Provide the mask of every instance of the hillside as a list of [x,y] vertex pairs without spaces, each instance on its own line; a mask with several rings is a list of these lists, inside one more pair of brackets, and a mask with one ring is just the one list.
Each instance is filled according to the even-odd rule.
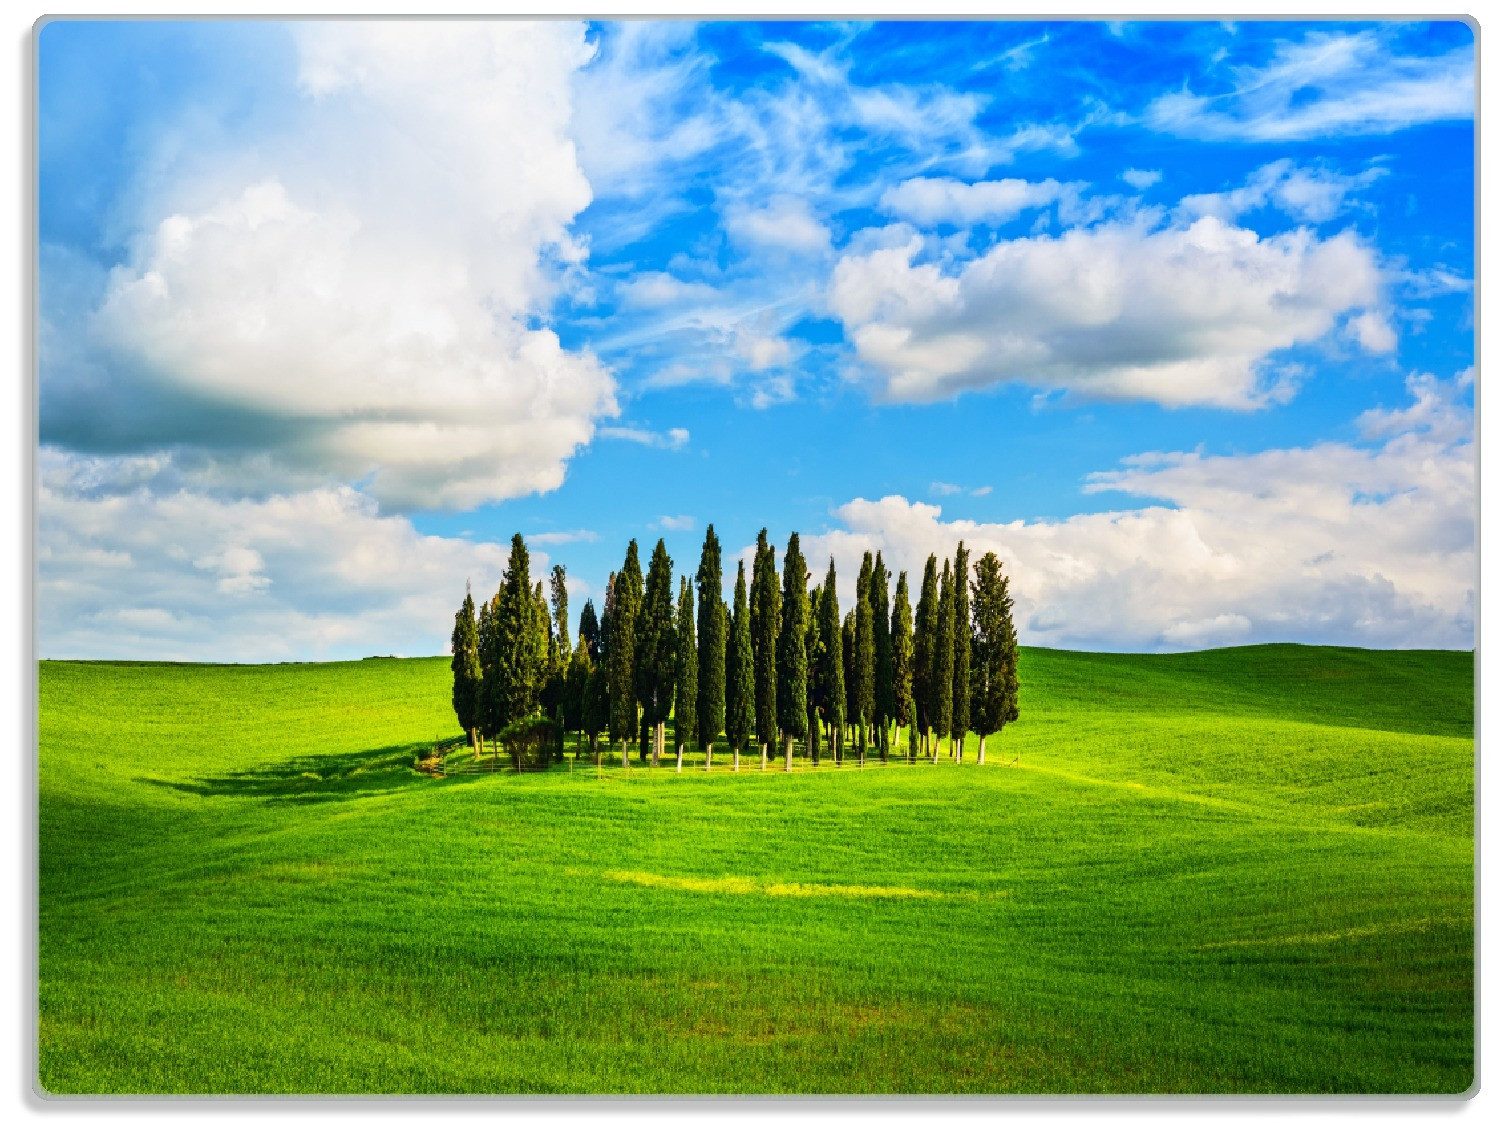
[[50,1091],[333,1092],[1060,1092],[1221,1091],[1462,1092],[1473,1077],[1473,655],[1269,646],[1163,656],[1024,651],[1022,720],[993,743],[987,768],[924,765],[741,774],[581,768],[540,775],[464,772],[433,781],[409,768],[415,747],[454,733],[446,659],[254,666],[43,662],[40,669],[41,1080]]

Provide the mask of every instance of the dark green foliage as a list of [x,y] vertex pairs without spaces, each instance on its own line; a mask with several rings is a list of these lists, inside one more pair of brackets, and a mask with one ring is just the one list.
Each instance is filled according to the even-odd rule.
[[503,727],[497,734],[497,739],[510,752],[513,766],[516,771],[534,771],[543,769],[555,755],[555,748],[559,741],[561,730],[555,721],[543,715],[534,714],[519,718]]
[[694,739],[698,723],[696,708],[699,695],[698,686],[698,648],[694,623],[694,603],[686,576],[680,579],[676,619],[677,656],[675,662],[677,677],[675,687],[674,745],[680,767],[683,753]]
[[769,544],[766,529],[762,528],[758,537],[753,569],[750,599],[750,626],[753,654],[755,689],[755,736],[764,749],[776,740],[778,711],[777,702],[777,634],[780,624],[780,594],[777,583],[774,547]]
[[[725,727],[726,693],[726,657],[728,621],[723,601],[723,576],[720,544],[714,528],[711,523],[707,529],[696,578],[697,602],[697,648],[687,656],[696,660],[696,738],[699,744],[711,748],[715,739]],[[678,727],[681,728],[682,701],[679,693]]]
[[498,612],[500,595],[498,591],[494,596],[480,604],[478,618],[478,648],[481,667],[481,678],[477,714],[480,735],[491,738],[503,723],[497,722],[499,681],[496,669],[498,663]]
[[777,699],[778,725],[783,735],[795,738],[805,735],[807,727],[807,665],[806,642],[808,599],[808,572],[800,547],[799,535],[794,531],[789,539],[783,563],[783,580],[781,600],[781,627],[777,639]]
[[872,586],[873,578],[873,559],[868,550],[864,555],[856,586],[856,603],[854,609],[853,663],[852,667],[853,679],[851,694],[855,707],[850,716],[859,726],[859,748],[862,761],[869,743],[869,731],[874,719],[875,691],[874,607]]
[[566,571],[563,565],[555,564],[551,570],[550,587],[553,631],[557,650],[557,663],[565,667],[571,660],[571,637],[568,625],[568,595],[566,583]]
[[973,722],[974,730],[983,736],[998,732],[1019,716],[1016,636],[1012,619],[1013,603],[1009,591],[1009,580],[995,554],[990,551],[976,563],[973,583],[974,657],[971,669]]
[[915,705],[916,728],[925,739],[932,727],[934,718],[931,707],[936,656],[936,643],[939,626],[939,589],[935,555],[929,555],[924,571],[923,581],[916,609],[913,649],[913,697]]
[[609,607],[605,653],[610,710],[609,730],[611,741],[623,754],[628,752],[628,742],[634,739],[637,730],[638,714],[635,689],[635,659],[637,618],[640,613],[643,589],[637,542],[632,538],[628,546],[624,565],[613,581],[613,602]]
[[460,725],[471,740],[479,723],[480,694],[482,685],[482,670],[479,654],[479,630],[471,591],[467,587],[465,598],[455,617],[455,623],[451,641],[452,701],[454,711]]
[[856,630],[855,610],[851,608],[844,616],[840,632],[842,659],[845,672],[845,703],[847,719],[852,720],[857,713],[858,702],[855,696],[855,678],[851,672],[856,658],[855,646]]
[[821,661],[820,628],[820,610],[822,595],[822,586],[814,586],[809,592],[806,620],[805,642],[807,666],[808,750],[814,766],[819,762],[821,754],[821,723],[818,717],[822,707],[819,677],[819,669]]
[[888,759],[888,736],[894,708],[893,677],[893,656],[890,629],[890,603],[889,572],[886,568],[881,553],[876,552],[870,588],[874,633],[874,718],[882,760]]
[[836,570],[834,560],[830,557],[829,568],[823,584],[818,607],[818,665],[816,677],[818,684],[819,704],[823,719],[829,726],[834,748],[835,760],[841,760],[841,740],[846,717],[846,689],[843,665],[843,645],[836,585]]
[[562,701],[564,728],[570,731],[582,731],[584,722],[585,696],[589,678],[594,669],[587,645],[580,642],[573,648],[566,673]]
[[592,600],[588,599],[580,615],[580,623],[578,635],[579,642],[588,647],[591,664],[598,665],[600,659],[601,643],[601,633],[600,624]]
[[726,733],[730,749],[737,754],[745,752],[755,729],[755,671],[744,563],[740,560],[734,594],[734,603],[726,661]]
[[949,562],[945,559],[939,586],[937,633],[934,643],[933,665],[929,701],[931,725],[937,738],[941,739],[949,736],[951,732],[953,701],[954,641],[954,600],[952,574]]
[[[498,603],[492,611],[495,631],[493,668],[485,666],[486,682],[493,671],[494,683],[492,720],[496,729],[501,729],[520,719],[532,716],[536,711],[546,669],[548,625],[539,583],[535,588],[530,584],[529,555],[522,536],[518,533],[512,539],[511,551],[500,589]],[[543,620],[537,621],[540,603]]]
[[643,725],[653,728],[662,725],[670,715],[676,678],[678,643],[671,583],[673,564],[663,540],[659,539],[653,551],[645,578],[644,597],[636,628],[635,676],[637,698],[641,706]]
[[956,550],[953,578],[953,665],[952,674],[953,688],[951,733],[961,759],[964,739],[970,728],[970,676],[972,633],[971,609],[969,594],[969,554],[961,540]]
[[[592,753],[598,758],[598,736],[607,729],[610,717],[610,708],[605,669],[598,665],[591,665],[585,684],[582,698],[581,721],[582,732],[589,738]],[[580,650],[586,651],[586,645],[580,644]]]
[[891,639],[892,697],[891,721],[898,728],[908,728],[908,745],[910,750],[917,727],[914,699],[913,665],[914,659],[912,613],[909,600],[907,575],[904,570],[899,574],[892,606],[890,632]]

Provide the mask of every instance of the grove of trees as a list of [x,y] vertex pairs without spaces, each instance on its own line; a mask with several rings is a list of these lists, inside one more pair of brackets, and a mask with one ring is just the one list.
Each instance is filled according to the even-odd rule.
[[467,588],[452,631],[453,709],[475,755],[507,743],[521,768],[523,743],[531,759],[560,759],[566,731],[601,764],[601,735],[627,769],[634,743],[641,763],[661,764],[668,720],[673,721],[676,768],[695,746],[709,769],[721,736],[737,771],[753,741],[764,770],[777,749],[788,772],[800,752],[816,766],[827,756],[839,767],[853,754],[862,765],[870,752],[936,763],[943,751],[960,763],[967,734],[978,735],[977,763],[984,764],[987,741],[1019,716],[1018,652],[1008,574],[992,551],[972,563],[962,542],[951,559],[928,556],[914,610],[906,571],[893,576],[880,553],[864,554],[855,587],[855,602],[841,616],[833,558],[819,584],[812,584],[798,533],[791,534],[779,568],[765,529],[758,536],[750,573],[740,561],[730,605],[723,600],[723,562],[719,538],[709,525],[696,571],[673,584],[673,561],[660,539],[643,574],[636,540],[606,584],[602,613],[588,600],[570,636],[565,569],[554,565],[548,589],[532,579],[524,537],[515,534],[500,587],[478,606]]

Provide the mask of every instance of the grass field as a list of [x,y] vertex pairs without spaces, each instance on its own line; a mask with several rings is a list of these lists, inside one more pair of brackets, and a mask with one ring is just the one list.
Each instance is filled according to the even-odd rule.
[[410,768],[415,746],[454,733],[446,659],[273,666],[43,663],[40,668],[40,1082],[49,1092],[512,1093],[1464,1092],[1473,1078],[1474,753],[1472,655],[1272,646],[1160,657],[1024,651],[1022,721],[992,742],[986,768],[950,764],[738,773],[635,768],[423,777]]

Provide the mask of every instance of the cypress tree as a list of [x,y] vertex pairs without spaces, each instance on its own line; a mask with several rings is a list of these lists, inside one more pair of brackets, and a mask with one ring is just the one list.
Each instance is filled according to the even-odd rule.
[[675,692],[674,741],[677,771],[681,773],[685,748],[691,739],[696,736],[699,725],[696,709],[699,696],[698,681],[698,647],[694,623],[694,603],[687,578],[683,576],[680,580],[676,625],[677,656],[676,661],[677,678]]
[[889,732],[894,706],[892,652],[890,628],[890,606],[889,573],[885,566],[881,553],[876,551],[871,583],[871,599],[874,634],[874,719],[879,749],[883,763],[889,759]]
[[568,664],[563,695],[563,726],[566,731],[583,732],[585,697],[589,676],[593,670],[593,664],[586,644],[580,643],[573,648]]
[[620,748],[622,766],[629,767],[629,742],[634,739],[637,728],[637,709],[634,685],[635,673],[636,624],[640,609],[643,584],[636,541],[632,539],[628,546],[624,564],[612,583],[613,601],[607,613],[606,662],[608,669],[606,681],[610,707],[609,731],[611,742]]
[[924,571],[922,586],[916,609],[913,649],[913,697],[915,705],[916,728],[921,734],[923,751],[931,751],[929,740],[934,716],[931,710],[931,702],[938,628],[939,590],[935,556],[929,555]]
[[651,759],[653,764],[658,764],[665,747],[665,723],[671,712],[676,676],[677,636],[671,580],[673,565],[663,540],[659,539],[653,551],[645,580],[643,600],[636,630],[635,675],[637,696],[642,710],[642,759],[645,760],[645,740],[649,730],[652,736]]
[[726,659],[726,732],[729,745],[734,755],[734,769],[738,772],[740,755],[747,747],[755,726],[755,668],[744,563],[742,559],[738,565],[731,627]]
[[529,574],[529,554],[520,533],[514,535],[494,617],[496,662],[495,721],[497,730],[518,719],[530,716],[536,711],[546,659],[545,635],[537,620],[540,583],[533,589]]
[[558,651],[558,663],[565,666],[571,662],[571,641],[568,623],[568,595],[566,583],[566,570],[562,564],[555,564],[551,569],[550,588],[553,625]]
[[480,695],[482,684],[482,670],[479,654],[479,632],[471,590],[466,585],[466,594],[462,605],[456,614],[451,643],[451,667],[453,675],[452,702],[456,717],[468,740],[470,747],[478,751],[476,729],[479,723]]
[[952,735],[956,760],[962,761],[965,741],[970,721],[970,676],[972,633],[969,588],[969,554],[961,540],[956,550],[953,578],[953,666]]
[[501,712],[498,635],[498,618],[503,588],[481,604],[478,621],[480,662],[482,675],[479,702],[479,719],[481,742],[486,738],[493,739],[501,726],[499,716]]
[[714,741],[725,728],[727,617],[723,602],[723,577],[720,542],[711,523],[707,529],[696,578],[697,600],[697,650],[687,656],[696,660],[696,738],[705,753],[705,769],[710,768]]
[[[582,730],[589,739],[590,747],[596,766],[600,763],[599,735],[607,728],[610,718],[610,709],[605,667],[591,663],[585,684],[582,699]],[[579,649],[587,655],[587,645],[580,642]]]
[[824,720],[828,724],[835,766],[842,764],[842,738],[846,715],[846,690],[843,663],[843,645],[836,585],[835,561],[830,557],[829,569],[825,579],[819,605],[819,671],[818,675],[820,699]]
[[820,763],[821,747],[821,725],[820,716],[823,706],[823,695],[821,681],[822,656],[820,639],[821,609],[823,590],[820,584],[812,588],[809,593],[805,638],[806,656],[808,669],[807,686],[808,729],[807,734],[809,753],[814,768]]
[[807,567],[800,550],[799,535],[795,531],[790,536],[783,562],[783,581],[781,601],[781,629],[777,639],[777,701],[778,721],[785,745],[785,771],[792,771],[793,740],[806,734],[807,718],[807,698],[806,619],[808,606]]
[[588,647],[591,664],[598,666],[600,660],[601,642],[601,627],[592,600],[588,599],[580,615],[580,624],[577,639]]
[[777,734],[777,658],[776,645],[780,616],[780,596],[777,584],[774,547],[769,544],[766,529],[762,528],[758,537],[752,577],[750,609],[750,627],[753,651],[755,688],[755,733],[760,744],[762,770],[766,767],[769,748]]
[[916,718],[913,694],[913,648],[912,615],[909,599],[907,575],[903,570],[899,575],[891,613],[890,634],[891,638],[892,694],[891,720],[896,727],[899,748],[899,729],[904,726],[908,728],[908,748],[910,756],[914,759],[915,751]]
[[[857,717],[858,701],[855,695],[856,681],[853,671],[856,657],[855,648],[855,638],[856,630],[855,611],[852,607],[844,616],[840,631],[841,657],[843,662],[845,691],[844,698],[846,721],[852,724]],[[857,728],[856,731],[856,749],[857,747]]]
[[874,703],[875,693],[874,668],[875,664],[873,610],[873,559],[868,550],[864,555],[857,582],[855,613],[853,683],[852,694],[857,708],[853,718],[859,724],[858,743],[860,764],[864,765],[870,737],[869,730],[874,718]]
[[985,762],[986,738],[1019,717],[1016,637],[1012,618],[1013,604],[1009,591],[1009,582],[996,555],[990,551],[976,563],[973,585],[974,647],[971,672],[973,722],[979,737],[978,764]]
[[934,647],[930,702],[932,726],[936,741],[933,748],[933,761],[937,758],[938,744],[951,733],[953,694],[954,606],[952,574],[949,562],[945,558],[939,587],[937,632]]

